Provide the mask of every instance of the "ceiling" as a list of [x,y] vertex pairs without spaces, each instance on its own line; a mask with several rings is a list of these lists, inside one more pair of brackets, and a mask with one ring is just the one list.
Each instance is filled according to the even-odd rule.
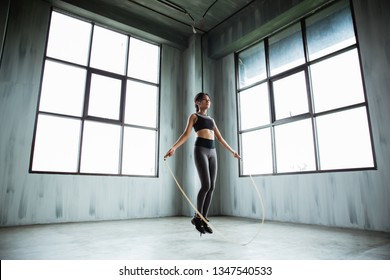
[[[208,45],[210,57],[218,57],[241,48],[286,25],[305,14],[332,0],[42,0],[51,3],[54,7],[90,20],[103,25],[152,42],[166,44],[182,50],[187,49],[189,40],[195,33],[199,35],[208,34],[207,39],[213,43]],[[246,32],[243,36],[242,29]]]
[[259,0],[45,0],[52,3],[57,7],[63,8],[70,12],[74,12],[80,15],[86,15],[88,18],[95,19],[99,22],[107,23],[109,26],[118,27],[127,31],[134,35],[157,42],[161,42],[168,43],[180,48],[186,48],[189,38],[193,35],[195,30],[197,34],[204,34],[211,30],[253,2]]
[[139,6],[139,15],[151,24],[166,25],[173,32],[177,32],[187,34],[187,36],[191,36],[194,32],[192,26],[194,26],[197,33],[206,33],[233,15],[253,1],[254,0],[122,0],[123,1],[130,2],[129,8],[135,5]]

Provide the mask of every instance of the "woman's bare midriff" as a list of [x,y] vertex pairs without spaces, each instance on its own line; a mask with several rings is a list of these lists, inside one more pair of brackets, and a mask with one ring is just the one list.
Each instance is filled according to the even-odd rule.
[[214,140],[214,131],[207,129],[204,129],[197,131],[197,133],[196,133],[198,137],[207,139],[212,140]]

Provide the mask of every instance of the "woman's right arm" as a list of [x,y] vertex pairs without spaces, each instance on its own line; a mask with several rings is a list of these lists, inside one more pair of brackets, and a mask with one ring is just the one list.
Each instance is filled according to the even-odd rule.
[[175,153],[175,150],[185,143],[188,139],[190,135],[194,124],[197,118],[196,114],[191,114],[187,121],[187,124],[185,130],[176,142],[169,150],[164,157],[164,159],[171,156]]

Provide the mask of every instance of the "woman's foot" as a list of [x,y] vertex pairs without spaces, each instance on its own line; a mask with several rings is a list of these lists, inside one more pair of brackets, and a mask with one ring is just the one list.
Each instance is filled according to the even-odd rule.
[[[204,229],[207,233],[212,234],[213,232],[212,228],[208,226],[208,224],[202,220]],[[206,218],[207,222],[209,222],[208,218],[207,220]]]
[[203,222],[201,218],[197,216],[195,216],[191,221],[192,224],[196,226],[195,227],[201,234],[205,234],[206,232],[204,227]]

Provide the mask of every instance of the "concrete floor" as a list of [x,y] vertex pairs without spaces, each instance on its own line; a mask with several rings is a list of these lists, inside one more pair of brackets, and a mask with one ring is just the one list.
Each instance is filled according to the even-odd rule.
[[[212,217],[211,222],[220,234],[206,235],[200,236],[194,229],[188,217],[170,217],[164,218],[61,224],[39,225],[29,226],[0,228],[0,259],[5,260],[102,260],[173,260],[177,259],[186,260],[203,260],[207,259],[224,260],[340,260],[390,260],[390,233],[383,233],[355,230],[291,224],[266,221],[263,225],[258,221],[249,219],[230,217]],[[252,242],[244,246],[250,240],[256,235]]]

